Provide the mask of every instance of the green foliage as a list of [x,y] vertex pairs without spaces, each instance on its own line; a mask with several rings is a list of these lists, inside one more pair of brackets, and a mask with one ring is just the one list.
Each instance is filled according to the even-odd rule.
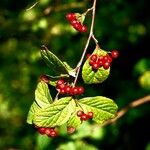
[[[75,67],[75,65],[79,60],[84,46],[87,39],[87,34],[82,35],[78,33],[72,28],[68,24],[65,18],[65,13],[74,11],[82,13],[91,5],[91,1],[84,1],[74,0],[62,1],[42,0],[38,1],[38,4],[28,11],[26,9],[33,5],[35,1],[20,1],[16,0],[10,1],[6,0],[2,0],[0,7],[0,84],[0,149],[21,149],[25,150],[34,149],[46,150],[59,148],[62,144],[71,142],[76,149],[76,140],[72,139],[70,135],[65,134],[55,139],[51,139],[46,136],[41,136],[30,126],[25,123],[27,113],[34,99],[33,95],[38,77],[42,74],[52,74],[52,68],[47,68],[41,59],[39,52],[40,46],[44,44],[48,45],[49,49],[54,49],[53,53],[55,53],[61,60],[69,62],[70,65]],[[142,87],[139,83],[140,76],[149,70],[149,17],[148,13],[149,7],[149,1],[137,0],[136,2],[128,0],[126,1],[121,0],[111,1],[106,0],[102,1],[97,1],[96,19],[94,26],[94,33],[99,41],[101,48],[109,50],[114,49],[118,49],[120,53],[119,59],[113,63],[111,71],[111,76],[102,84],[86,86],[86,93],[88,96],[103,95],[110,97],[118,104],[120,109],[134,100],[149,94],[148,90]],[[148,103],[134,109],[128,113],[114,124],[103,128],[96,126],[96,131],[93,131],[95,128],[90,124],[91,133],[85,123],[81,125],[82,128],[75,133],[77,139],[80,138],[80,141],[103,150],[108,149],[137,149],[139,148],[149,150],[149,141],[148,137],[150,124],[148,122],[150,114]],[[89,30],[90,20],[90,15],[85,20]],[[93,140],[91,137],[96,132],[99,138]],[[92,42],[88,52],[92,53],[93,49]],[[136,68],[136,65],[142,60],[144,60],[141,65]],[[80,136],[81,130],[83,135],[90,133],[86,137]],[[53,94],[53,89],[50,89],[51,94]]]

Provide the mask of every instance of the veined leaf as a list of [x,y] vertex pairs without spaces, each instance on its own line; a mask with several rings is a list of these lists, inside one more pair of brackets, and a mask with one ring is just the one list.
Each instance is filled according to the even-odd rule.
[[108,120],[114,118],[116,114],[118,108],[114,101],[108,98],[100,96],[95,96],[97,97],[90,97],[84,98],[79,100],[79,102],[85,113],[93,111],[92,112],[94,113],[93,120],[97,122],[98,124],[102,124],[103,122]]
[[46,106],[53,102],[52,98],[50,94],[50,92],[48,86],[45,82],[41,81],[40,81],[37,86],[37,87],[35,91],[35,100],[40,107],[43,108],[48,107]]
[[67,123],[68,128],[69,127],[72,127],[77,128],[81,123],[80,117],[77,116],[77,111],[81,109],[82,108],[76,107],[76,109],[74,113],[72,114]]
[[65,97],[63,98],[62,98],[49,105],[48,107],[43,109],[37,113],[36,114],[33,121],[34,121],[34,124],[38,125],[36,126],[48,127],[52,127],[59,126],[67,122],[69,119],[71,115],[75,110],[76,105],[73,99],[71,98],[73,97]]
[[33,122],[34,114],[38,112],[38,110],[39,112],[41,108],[38,106],[36,102],[33,102],[33,103],[30,108],[29,113],[28,111],[27,122],[28,124],[32,124]]
[[[89,64],[90,58],[88,58],[84,64],[82,68],[82,77],[85,83],[88,84],[94,84],[101,83],[107,79],[110,72],[110,68],[106,69],[105,69],[102,67],[101,67],[97,70],[96,71],[92,69],[91,65]],[[107,52],[99,48],[96,48],[93,53],[93,54],[102,55],[100,56],[104,56],[108,53]]]
[[41,55],[44,60],[50,68],[51,69],[53,70],[54,74],[54,75],[58,76],[63,75],[69,75],[68,71],[66,67],[62,61],[55,55],[50,51],[47,49],[43,49],[45,50],[41,50]]

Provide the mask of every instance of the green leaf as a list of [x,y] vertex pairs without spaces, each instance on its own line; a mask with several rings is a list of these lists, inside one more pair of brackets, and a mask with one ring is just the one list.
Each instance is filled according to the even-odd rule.
[[[84,64],[82,68],[82,77],[85,83],[88,84],[96,84],[101,83],[107,79],[110,72],[110,68],[106,69],[105,69],[102,67],[100,67],[97,71],[93,70],[90,64],[89,65],[90,58],[88,58]],[[96,48],[93,53],[94,54],[105,56],[107,53],[107,52],[101,49],[97,48]]]
[[38,106],[36,102],[33,102],[33,103],[30,108],[29,113],[28,111],[27,122],[28,124],[32,124],[33,123],[33,119],[36,112],[40,111],[41,108]]
[[79,103],[83,109],[85,113],[92,111],[94,114],[93,120],[97,122],[99,124],[101,124],[106,121],[115,117],[116,113],[118,108],[114,101],[108,98],[100,96],[95,96],[97,97],[90,97],[84,98],[79,100]]
[[59,126],[67,122],[69,119],[71,115],[75,110],[76,105],[73,99],[71,98],[73,97],[65,97],[63,98],[62,98],[49,105],[47,108],[42,109],[37,113],[36,114],[33,121],[34,121],[34,124],[38,125],[36,126],[48,127],[52,127]]
[[66,67],[68,71],[70,76],[75,77],[76,74],[76,70],[70,67],[67,62],[63,62]]
[[64,64],[59,58],[46,48],[44,46],[44,50],[42,49],[41,51],[41,55],[44,60],[50,68],[51,69],[53,70],[53,74],[57,76],[63,75],[67,75],[65,76],[69,75],[69,73],[65,65]]
[[41,81],[40,81],[37,86],[36,90],[35,91],[35,100],[40,107],[43,108],[47,107],[49,104],[53,102],[52,98],[50,94],[50,92],[48,86],[45,82]]
[[76,107],[76,111],[72,114],[67,123],[68,128],[69,127],[72,127],[76,128],[82,123],[80,119],[81,118],[77,116],[77,111],[82,109],[78,107]]

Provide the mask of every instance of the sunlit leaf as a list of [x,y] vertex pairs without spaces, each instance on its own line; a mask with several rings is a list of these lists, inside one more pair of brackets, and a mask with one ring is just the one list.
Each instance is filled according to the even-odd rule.
[[36,90],[35,91],[35,100],[40,107],[43,108],[48,106],[46,105],[48,105],[53,102],[52,98],[50,94],[50,92],[48,86],[45,82],[41,81],[40,81],[37,86]]
[[38,125],[36,126],[48,127],[52,127],[59,126],[67,122],[69,119],[71,115],[75,110],[76,105],[73,99],[71,98],[73,97],[66,97],[62,98],[49,105],[48,107],[43,109],[37,113],[36,114],[34,118],[34,124]]
[[86,112],[91,112],[91,110],[94,114],[93,120],[97,122],[98,124],[102,124],[103,122],[108,120],[114,118],[116,114],[118,108],[114,101],[108,98],[100,96],[95,96],[97,97],[88,97],[80,99],[79,102],[85,113]]

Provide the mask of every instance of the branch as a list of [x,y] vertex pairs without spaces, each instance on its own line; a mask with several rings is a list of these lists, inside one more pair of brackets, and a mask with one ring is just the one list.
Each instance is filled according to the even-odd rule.
[[84,49],[80,60],[78,64],[77,63],[76,72],[76,77],[75,77],[73,85],[75,86],[76,83],[78,78],[82,63],[86,53],[88,47],[90,42],[91,38],[95,39],[94,42],[95,40],[96,45],[98,45],[98,41],[96,40],[93,34],[93,30],[95,17],[96,4],[96,0],[93,1],[93,6],[84,13],[86,13],[92,10],[92,19],[91,24],[90,31],[86,44]]
[[76,8],[76,9],[79,8],[84,8],[85,7],[85,3],[83,2],[79,2],[77,3],[73,2],[75,3],[60,5],[62,6],[56,6],[54,7],[50,6],[45,9],[44,8],[44,13],[45,15],[49,15],[52,11],[57,12],[66,10]]
[[148,102],[150,102],[150,95],[148,95],[144,97],[136,100],[130,103],[129,105],[122,109],[118,112],[116,117],[112,119],[105,122],[102,126],[104,126],[114,123],[120,118],[126,114],[129,110],[129,109],[137,107]]

